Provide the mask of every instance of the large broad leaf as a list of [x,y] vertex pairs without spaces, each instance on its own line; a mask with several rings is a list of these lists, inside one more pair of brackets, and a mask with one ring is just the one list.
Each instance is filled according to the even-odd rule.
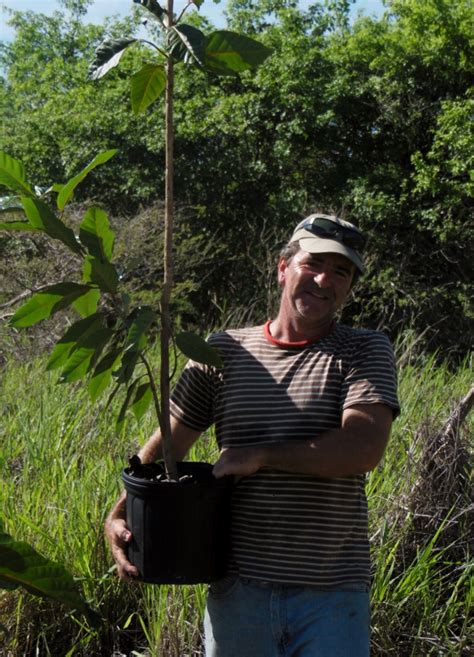
[[100,299],[101,293],[98,288],[91,288],[88,292],[73,302],[73,306],[76,311],[83,317],[87,317],[92,314],[94,314],[97,310],[98,303]]
[[108,387],[112,379],[112,373],[115,369],[122,355],[122,350],[114,347],[112,350],[105,354],[95,367],[88,385],[88,391],[93,402],[97,399],[102,392]]
[[116,154],[117,149],[112,149],[100,153],[78,174],[68,181],[62,186],[57,198],[57,205],[60,210],[63,210],[68,201],[70,200],[76,188],[88,174],[91,171],[98,166],[105,163]]
[[95,332],[104,326],[104,316],[100,313],[96,313],[86,318],[79,320],[72,324],[64,334],[57,342],[47,362],[46,369],[51,370],[62,366],[67,360],[69,355],[73,348],[79,344],[80,340]]
[[137,114],[143,111],[161,95],[165,88],[166,84],[166,76],[164,67],[161,65],[149,63],[143,66],[140,70],[131,77],[131,102],[133,111]]
[[77,345],[73,350],[64,365],[60,378],[61,383],[76,381],[85,376],[91,369],[100,356],[106,345],[113,336],[113,331],[108,328],[100,328],[79,340]]
[[115,235],[111,229],[107,215],[104,211],[96,207],[92,207],[86,213],[80,227],[79,235],[81,242],[87,249],[90,254],[102,260],[110,261],[112,257],[114,239]]
[[83,280],[87,283],[92,283],[96,285],[104,292],[114,294],[116,293],[119,280],[118,274],[113,264],[109,262],[100,260],[92,256],[88,256],[84,259],[83,274]]
[[16,160],[3,151],[0,151],[0,185],[3,185],[9,189],[19,193],[34,196],[34,193],[30,185],[25,181],[23,164],[20,161]]
[[216,349],[212,347],[201,337],[195,334],[188,332],[182,332],[176,336],[176,344],[183,354],[194,361],[219,368],[223,367],[222,361]]
[[82,254],[82,249],[75,236],[74,232],[59,219],[55,215],[45,203],[36,198],[22,197],[22,201],[25,213],[30,223],[34,228],[42,230],[54,239],[60,240],[64,244],[73,252],[80,255]]
[[126,413],[128,409],[135,391],[138,384],[138,380],[134,380],[127,389],[126,395],[123,403],[120,409],[119,414],[117,418],[116,425],[117,430],[120,431],[123,425],[125,419]]
[[58,311],[67,307],[80,297],[86,294],[91,288],[90,286],[73,283],[59,283],[61,284],[52,285],[37,293],[15,313],[11,320],[11,325],[18,328],[30,326],[42,320],[51,316]]
[[95,57],[89,68],[88,77],[93,80],[99,79],[105,75],[108,71],[117,66],[126,48],[138,40],[134,38],[119,38],[104,41],[95,51]]
[[129,383],[132,378],[140,353],[137,349],[130,348],[122,354],[120,367],[116,370],[112,372],[113,376],[116,378],[116,382],[119,384]]
[[136,389],[133,398],[130,405],[130,410],[134,413],[135,417],[138,421],[141,419],[148,409],[153,397],[152,390],[150,382],[139,385]]
[[135,3],[140,5],[144,7],[150,11],[155,16],[161,21],[161,20],[167,13],[163,7],[155,0],[134,0]]
[[140,349],[143,349],[146,343],[146,332],[154,321],[156,320],[156,314],[150,306],[142,306],[135,310],[131,319],[131,323],[126,340],[126,345],[132,345]]
[[258,66],[263,63],[268,56],[272,53],[272,50],[259,42],[246,36],[225,30],[220,30],[212,33],[207,36],[205,42],[205,54],[206,56],[205,67],[208,71],[218,74],[225,75],[232,75]]
[[15,231],[40,232],[43,232],[42,229],[31,226],[30,222],[20,221],[13,221],[9,222],[0,222],[0,230]]
[[205,36],[203,32],[191,25],[185,24],[180,24],[173,27],[170,39],[170,51],[173,57],[178,61],[183,61],[187,62],[195,60],[200,66],[204,66],[206,57],[205,52]]
[[80,594],[72,576],[64,567],[45,558],[25,542],[16,541],[9,535],[2,532],[0,536],[0,581],[10,583],[11,587],[21,586],[31,593],[38,596],[53,599],[74,608],[87,616],[91,620],[97,620],[97,615],[90,608]]

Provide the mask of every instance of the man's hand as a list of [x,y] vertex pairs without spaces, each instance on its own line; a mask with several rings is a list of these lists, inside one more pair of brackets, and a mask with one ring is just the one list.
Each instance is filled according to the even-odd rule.
[[215,464],[212,472],[217,479],[226,475],[234,475],[238,477],[242,477],[251,475],[258,471],[263,466],[262,457],[262,451],[260,448],[248,447],[241,447],[237,448],[222,448],[219,458]]
[[139,577],[139,572],[137,568],[127,560],[127,546],[132,539],[132,535],[125,521],[125,507],[126,493],[123,493],[117,503],[113,508],[107,518],[105,524],[105,535],[109,543],[113,557],[117,566],[117,571],[120,578],[126,581],[132,581]]

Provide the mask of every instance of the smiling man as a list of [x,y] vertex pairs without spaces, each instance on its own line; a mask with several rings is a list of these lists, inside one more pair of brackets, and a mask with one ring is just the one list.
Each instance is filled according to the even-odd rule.
[[[215,476],[236,475],[232,514],[232,558],[226,578],[210,586],[205,619],[206,657],[367,657],[369,653],[369,597],[370,575],[365,474],[377,466],[383,454],[398,407],[392,347],[381,332],[354,329],[336,322],[336,314],[345,302],[357,277],[363,272],[362,253],[366,239],[356,227],[333,215],[313,214],[298,224],[277,265],[281,296],[279,314],[263,326],[222,332],[211,336],[210,343],[219,349],[225,365],[221,371],[189,361],[174,391],[171,409],[176,455],[181,458],[201,433],[214,424],[221,455],[214,467]],[[126,559],[124,549],[131,536],[123,521],[123,500],[111,511],[106,530],[122,578],[138,574]],[[158,431],[141,450],[142,461],[153,460],[160,454],[160,436]]]

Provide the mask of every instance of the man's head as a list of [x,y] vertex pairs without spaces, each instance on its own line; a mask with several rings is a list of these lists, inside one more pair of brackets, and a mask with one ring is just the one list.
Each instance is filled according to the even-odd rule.
[[363,268],[361,252],[365,243],[365,237],[355,226],[332,215],[313,214],[298,224],[288,244],[281,252],[278,267],[278,281],[282,289],[280,304],[279,319],[282,326],[298,326],[298,335],[307,335],[306,339],[325,331],[331,324],[337,312],[343,305]]
[[296,227],[290,239],[287,249],[288,254],[294,254],[300,249],[309,253],[317,254],[322,253],[335,253],[345,256],[354,264],[359,274],[364,272],[362,257],[362,252],[366,242],[366,236],[352,224],[333,215],[319,214],[312,214],[300,222]]

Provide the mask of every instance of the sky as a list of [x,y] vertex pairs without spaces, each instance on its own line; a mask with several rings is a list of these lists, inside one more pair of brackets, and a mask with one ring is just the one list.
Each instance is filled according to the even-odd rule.
[[[32,10],[39,13],[50,14],[61,7],[56,0],[0,0],[0,41],[11,40],[14,32],[6,25],[7,15],[1,8],[8,7],[20,11]],[[132,0],[94,0],[85,20],[92,23],[101,23],[106,16],[119,15],[124,16],[128,14],[133,4]],[[222,0],[218,5],[211,0],[207,0],[200,9],[200,13],[210,18],[217,27],[223,27],[223,12],[226,2]],[[382,0],[356,0],[353,11],[355,14],[360,11],[367,15],[381,15],[383,8]],[[184,4],[184,0],[176,0],[175,7],[178,11]]]

